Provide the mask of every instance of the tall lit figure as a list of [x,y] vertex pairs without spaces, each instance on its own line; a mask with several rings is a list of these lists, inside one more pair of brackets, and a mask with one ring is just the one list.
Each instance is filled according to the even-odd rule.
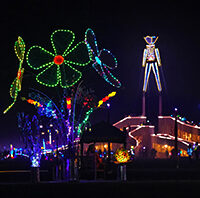
[[143,84],[143,94],[142,111],[142,115],[146,116],[145,115],[145,93],[146,93],[149,80],[149,77],[152,70],[153,72],[159,93],[159,115],[163,114],[162,113],[162,106],[161,95],[162,87],[161,85],[159,71],[158,66],[161,66],[161,62],[160,55],[158,48],[155,48],[155,42],[157,41],[158,37],[154,36],[147,36],[143,38],[145,40],[147,44],[145,50],[144,48],[143,57],[142,66],[145,67],[144,81]]

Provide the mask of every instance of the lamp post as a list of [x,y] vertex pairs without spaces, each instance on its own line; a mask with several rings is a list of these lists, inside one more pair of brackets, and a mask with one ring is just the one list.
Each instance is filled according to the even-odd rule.
[[110,124],[110,103],[108,103],[106,104],[107,108],[107,123]]
[[177,113],[178,109],[176,107],[174,110],[175,121],[174,130],[175,141],[174,145],[175,149],[175,153],[176,167],[177,169],[179,167],[178,160],[178,141],[177,140],[178,136],[178,132],[177,117]]

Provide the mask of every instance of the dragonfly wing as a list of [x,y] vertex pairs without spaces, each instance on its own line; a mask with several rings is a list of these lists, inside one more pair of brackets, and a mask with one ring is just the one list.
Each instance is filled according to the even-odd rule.
[[92,65],[93,67],[104,80],[113,86],[118,88],[121,87],[121,84],[119,80],[111,73],[107,67],[107,65],[103,64],[100,65],[100,64],[95,63]]
[[107,68],[112,69],[113,69],[117,68],[118,64],[116,57],[108,50],[106,49],[102,49],[101,51],[100,49],[99,57],[101,61],[102,62],[106,64],[107,66]]
[[95,57],[99,55],[99,53],[98,46],[95,34],[92,29],[88,28],[85,33],[85,42],[87,46],[90,57],[91,60],[95,61]]

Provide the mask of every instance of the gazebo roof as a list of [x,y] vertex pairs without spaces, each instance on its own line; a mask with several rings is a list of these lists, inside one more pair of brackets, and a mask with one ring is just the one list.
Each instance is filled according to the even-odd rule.
[[92,131],[86,132],[88,131],[83,132],[80,142],[83,143],[100,142],[106,142],[121,143],[125,143],[126,139],[126,133],[111,125],[104,121],[102,121],[96,124],[92,125],[91,130]]

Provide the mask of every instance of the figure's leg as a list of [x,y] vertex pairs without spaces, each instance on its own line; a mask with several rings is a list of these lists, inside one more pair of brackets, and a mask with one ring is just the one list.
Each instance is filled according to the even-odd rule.
[[145,68],[144,81],[143,88],[143,92],[146,92],[149,78],[150,73],[152,65],[152,63],[148,64],[150,63],[147,63]]
[[155,77],[158,90],[160,93],[162,90],[162,86],[161,85],[159,72],[157,63],[155,61],[155,64],[151,63],[154,65],[152,66],[153,72]]

